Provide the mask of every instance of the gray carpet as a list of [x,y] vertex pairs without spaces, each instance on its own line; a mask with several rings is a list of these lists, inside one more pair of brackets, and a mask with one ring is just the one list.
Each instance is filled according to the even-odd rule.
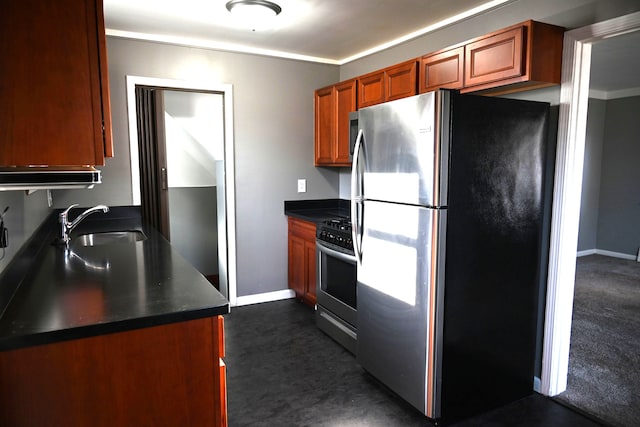
[[574,305],[567,391],[558,396],[559,400],[595,416],[613,426],[640,426],[640,263],[597,255],[579,257],[577,263]]

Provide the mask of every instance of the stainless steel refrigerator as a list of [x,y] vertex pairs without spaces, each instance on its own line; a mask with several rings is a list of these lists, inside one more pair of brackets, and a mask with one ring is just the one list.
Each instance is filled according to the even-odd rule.
[[469,95],[444,89],[359,110],[359,130],[352,168],[352,217],[357,266],[357,359],[363,368],[431,419],[456,419],[513,401],[533,392],[538,313],[540,309],[542,276],[548,258],[543,236],[548,232],[549,213],[548,198],[549,152],[547,148],[549,104]]

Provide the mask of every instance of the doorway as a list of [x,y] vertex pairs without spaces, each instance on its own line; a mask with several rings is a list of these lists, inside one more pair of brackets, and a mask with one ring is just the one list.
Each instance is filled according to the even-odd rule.
[[232,114],[231,85],[193,87],[187,82],[131,76],[127,76],[133,204],[141,206],[144,219],[159,230],[178,252],[215,285],[234,306],[236,293],[235,276],[235,217],[233,159]]
[[592,45],[601,40],[640,30],[640,12],[584,27],[565,33],[564,43],[560,114],[552,224],[543,357],[543,367],[540,391],[546,395],[554,396],[566,390],[567,380],[576,266],[576,255],[582,184],[585,141]]

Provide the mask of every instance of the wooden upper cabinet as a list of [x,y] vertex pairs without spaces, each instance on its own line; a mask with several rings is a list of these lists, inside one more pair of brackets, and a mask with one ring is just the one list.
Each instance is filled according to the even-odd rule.
[[488,37],[473,43],[468,44],[465,48],[467,56],[465,82],[467,86],[471,86],[523,75],[524,69],[523,45],[524,27],[519,27],[508,31]]
[[363,108],[381,103],[414,95],[417,93],[417,60],[412,60],[362,76],[358,78],[358,108]]
[[356,80],[350,80],[324,88],[315,90],[315,166],[350,166],[349,153],[349,113],[356,110]]
[[358,78],[358,102],[357,104],[358,108],[363,108],[385,102],[385,75],[384,70],[382,70],[362,76]]
[[417,83],[417,60],[412,60],[407,62],[385,69],[385,80],[386,92],[385,101],[390,101],[416,95]]
[[356,110],[356,80],[351,80],[335,85],[336,101],[336,123],[337,129],[336,140],[334,146],[334,151],[333,164],[340,166],[351,166],[350,153],[350,127],[349,114]]
[[333,148],[335,136],[335,88],[333,86],[315,90],[315,165],[329,164],[333,162]]
[[560,84],[564,28],[530,20],[448,48],[380,70],[366,74],[351,80],[317,90],[315,96],[315,166],[350,166],[349,155],[349,113],[358,109],[442,88],[457,89],[462,93],[480,91],[484,94],[501,94]]
[[39,0],[22,0],[0,2],[0,55],[4,60],[0,70],[0,166],[26,166],[33,165],[70,166],[103,165],[105,157],[113,154],[105,35],[102,0],[62,0],[54,2],[43,2]]
[[465,63],[464,86],[463,92],[492,89],[492,93],[506,93],[524,89],[531,89],[560,83],[561,70],[562,47],[564,32],[564,28],[532,21],[528,21],[521,24],[498,31],[472,41],[465,45]]
[[463,88],[464,78],[464,46],[427,55],[421,58],[419,93],[423,93],[436,90],[441,88],[458,89]]

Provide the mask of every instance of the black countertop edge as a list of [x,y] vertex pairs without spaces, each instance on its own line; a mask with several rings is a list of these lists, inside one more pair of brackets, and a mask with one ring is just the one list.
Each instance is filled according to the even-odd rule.
[[101,323],[70,329],[65,329],[25,335],[7,338],[0,340],[0,351],[14,350],[27,347],[57,343],[65,341],[88,338],[100,335],[127,331],[185,321],[200,319],[229,313],[229,303],[225,305],[197,310],[192,310],[151,317],[142,317],[122,320],[117,322]]
[[319,223],[329,219],[337,218],[350,218],[350,200],[342,199],[316,199],[312,200],[284,201],[284,211],[285,215],[316,223]]

